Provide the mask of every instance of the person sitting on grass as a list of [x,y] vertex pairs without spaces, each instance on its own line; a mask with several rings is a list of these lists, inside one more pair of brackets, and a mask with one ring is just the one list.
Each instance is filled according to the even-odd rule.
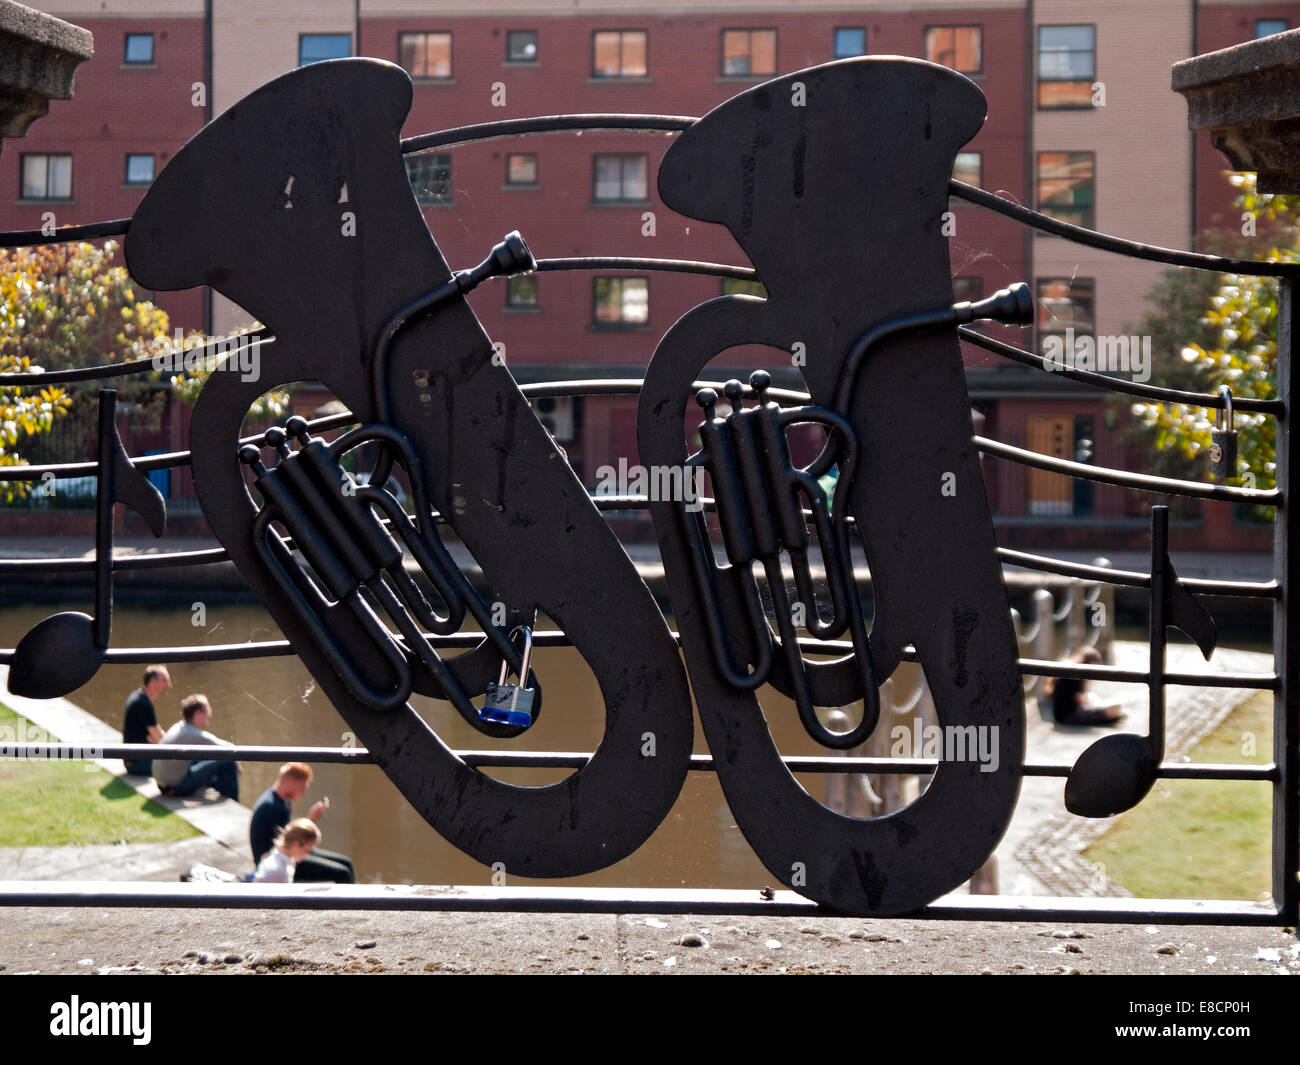
[[[154,777],[163,795],[181,797],[201,794],[210,785],[222,795],[237,801],[239,797],[238,774],[243,771],[237,762],[221,760],[204,760],[192,762],[162,759],[154,759]],[[205,695],[192,693],[183,700],[181,706],[183,718],[168,729],[162,739],[162,745],[200,745],[233,746],[228,742],[206,731],[213,713]]]
[[252,877],[253,883],[293,883],[297,864],[309,855],[321,839],[321,832],[314,822],[307,818],[298,818],[286,825],[277,836],[274,847],[262,858]]
[[[1084,692],[1087,682],[1082,678],[1063,677],[1055,679],[1048,690],[1051,696],[1054,717],[1057,723],[1077,725],[1114,725],[1125,716],[1119,704],[1101,704],[1089,693]],[[1069,660],[1078,664],[1099,665],[1103,662],[1100,654],[1094,647],[1084,647],[1072,655]]]

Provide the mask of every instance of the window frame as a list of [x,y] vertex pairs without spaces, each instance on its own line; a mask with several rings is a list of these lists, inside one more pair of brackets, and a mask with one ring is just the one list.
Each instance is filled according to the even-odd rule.
[[[1290,23],[1290,20],[1285,18],[1256,18],[1254,30],[1255,34],[1254,39],[1260,39],[1280,33],[1285,32],[1293,28]],[[1260,26],[1267,23],[1284,23],[1283,28],[1278,30],[1273,30],[1265,34],[1260,33]]]
[[[839,26],[833,27],[832,44],[832,59],[837,60],[867,55],[867,30],[866,25],[860,26]],[[862,34],[862,42],[861,51],[843,55],[839,54],[838,39],[841,32],[854,32]]]
[[[592,311],[591,326],[596,329],[650,329],[649,294],[649,278],[641,275],[634,276],[596,277],[592,278]],[[645,291],[645,317],[641,320],[631,320],[623,317],[626,300],[625,285],[629,282],[639,282]],[[603,320],[599,318],[598,311],[601,306],[599,299],[599,291],[602,285],[613,285],[618,284],[617,306],[619,311],[619,318],[612,320]]]
[[[398,31],[398,62],[414,81],[423,82],[451,82],[454,78],[454,44],[452,30],[417,30],[415,31]],[[428,39],[434,37],[445,37],[447,45],[447,74],[441,75],[426,73],[420,74],[407,67],[404,62],[404,40],[408,38],[422,38],[426,70],[429,65],[428,61],[429,49]]]
[[[1034,329],[1034,351],[1040,356],[1044,355],[1044,340],[1050,336],[1065,337],[1067,329],[1072,328],[1076,339],[1081,336],[1096,337],[1096,278],[1091,276],[1045,276],[1035,278],[1034,297],[1035,308]],[[1059,327],[1049,328],[1043,324],[1043,315],[1047,308],[1046,297],[1043,290],[1046,285],[1064,284],[1066,293],[1065,297],[1049,297],[1053,300],[1084,308],[1091,321],[1090,329],[1084,330],[1077,329],[1078,316],[1074,315],[1068,320],[1061,323]],[[1075,292],[1076,288],[1086,288],[1088,295],[1084,298],[1077,298]],[[1073,352],[1064,352],[1067,359]]]
[[[1035,210],[1056,219],[1092,230],[1096,230],[1097,192],[1097,154],[1095,150],[1065,151],[1037,151],[1035,159]],[[1087,157],[1091,160],[1091,173],[1088,183],[1091,193],[1090,201],[1083,207],[1058,206],[1045,202],[1043,190],[1044,177],[1043,170],[1043,159],[1048,156],[1066,156],[1065,166],[1070,166],[1070,156]],[[1063,217],[1054,211],[1070,214],[1076,211],[1084,211],[1085,218]],[[1048,178],[1047,180],[1064,181],[1068,178]]]
[[[780,70],[779,45],[779,36],[777,27],[768,26],[748,27],[730,27],[724,26],[719,29],[719,78],[747,80],[772,78],[778,75]],[[729,73],[726,68],[727,56],[726,42],[727,34],[744,33],[749,36],[748,50],[749,70],[743,73]],[[772,37],[772,55],[773,69],[769,72],[754,72],[753,67],[753,37],[754,33],[770,33]]]
[[[156,41],[154,33],[125,33],[124,37],[123,58],[122,62],[123,66],[146,67],[156,65]],[[133,39],[149,39],[149,59],[130,59],[130,44]]]
[[[506,154],[505,164],[506,162],[505,186],[512,188],[534,188],[538,186],[538,158],[536,153],[512,152]],[[531,159],[532,163],[533,177],[531,181],[517,181],[512,178],[512,163],[513,159]]]
[[[540,310],[540,295],[538,281],[536,273],[514,275],[506,279],[504,309],[513,312],[532,312]],[[531,302],[517,300],[515,290],[523,283],[531,283],[533,294]]]
[[[1096,109],[1092,101],[1092,86],[1097,82],[1097,28],[1095,23],[1070,23],[1066,24],[1039,24],[1035,38],[1035,105],[1038,110],[1053,111],[1071,110],[1088,111]],[[1042,71],[1042,31],[1051,29],[1089,30],[1092,34],[1091,55],[1091,74],[1085,79],[1070,77],[1044,77]],[[1082,84],[1086,82],[1088,101],[1083,103],[1044,104],[1043,99],[1043,84]],[[1075,54],[1077,50],[1070,50],[1069,54]]]
[[[125,168],[123,185],[133,187],[146,187],[152,184],[156,176],[156,159],[153,153],[127,153],[125,157]],[[132,159],[148,159],[150,164],[150,177],[145,181],[131,179],[131,163]]]
[[[299,33],[298,60],[298,69],[317,62],[328,61],[340,58],[350,57],[354,54],[353,39],[352,33]],[[346,56],[329,56],[303,62],[303,46],[308,39],[322,40],[327,39],[346,39],[348,43]]]
[[[408,181],[419,207],[446,207],[454,204],[452,154],[444,152],[431,152],[409,156],[405,159]],[[414,168],[424,169],[427,160],[429,170],[433,171],[440,165],[438,161],[443,159],[446,171],[446,196],[441,198],[422,192],[416,183],[412,172]]]
[[[925,56],[927,60],[947,67],[968,76],[980,76],[984,75],[983,58],[983,23],[945,23],[941,24],[927,25],[924,30],[925,36]],[[946,30],[954,32],[952,52],[955,63],[957,52],[955,30],[974,30],[978,36],[978,68],[968,70],[945,63],[938,59],[932,58],[930,54],[930,36],[932,32]]]
[[[591,31],[591,55],[590,78],[594,80],[609,81],[644,79],[649,77],[649,29],[625,28],[597,29]],[[619,61],[620,71],[616,74],[609,74],[600,72],[597,65],[597,41],[600,36],[617,34],[619,38]],[[624,37],[628,35],[640,35],[643,40],[644,68],[640,73],[630,73],[626,72]]]
[[[512,64],[535,64],[540,62],[539,56],[540,50],[537,30],[506,30],[506,56],[504,62]],[[521,34],[532,34],[534,54],[531,58],[525,57],[516,58],[512,53],[512,38]]]
[[[605,205],[610,204],[643,205],[650,202],[649,153],[610,152],[608,153],[594,153],[592,157],[592,170],[591,203]],[[603,197],[599,195],[599,164],[602,159],[620,159],[620,197]],[[626,195],[626,162],[632,159],[640,160],[644,167],[644,180],[645,196],[632,198]]]
[[768,298],[767,290],[761,281],[732,278],[720,278],[720,296],[745,295],[763,299]]
[[[954,155],[954,163],[952,176],[953,180],[963,180],[958,175],[958,161],[964,156],[974,156],[978,179],[974,182],[964,182],[978,188],[983,188],[983,151],[964,149]],[[956,201],[965,205],[966,201],[957,199]]]
[[[73,155],[69,152],[29,152],[20,154],[20,180],[19,199],[32,202],[71,202],[74,198],[74,185],[72,161]],[[63,158],[68,159],[68,191],[66,196],[51,195],[49,191],[50,185],[50,160]],[[28,160],[37,158],[45,160],[45,194],[38,196],[27,195],[27,172]]]

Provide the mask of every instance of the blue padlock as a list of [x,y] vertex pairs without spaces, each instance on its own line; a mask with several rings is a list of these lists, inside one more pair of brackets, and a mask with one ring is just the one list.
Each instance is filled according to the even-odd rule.
[[524,685],[528,676],[532,642],[531,627],[519,626],[509,634],[513,637],[515,631],[523,630],[525,644],[519,672],[521,684],[517,685],[506,683],[508,664],[503,660],[498,681],[487,686],[484,705],[479,712],[480,719],[506,725],[528,727],[533,721],[532,711],[535,692]]

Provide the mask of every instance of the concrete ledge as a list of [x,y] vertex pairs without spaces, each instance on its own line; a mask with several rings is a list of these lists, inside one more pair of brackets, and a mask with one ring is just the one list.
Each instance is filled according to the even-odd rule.
[[1172,68],[1172,88],[1187,99],[1190,130],[1209,131],[1213,145],[1227,157],[1234,169],[1258,172],[1258,190],[1267,193],[1300,192],[1300,28],[1181,61]]
[[0,0],[0,138],[23,136],[33,121],[47,113],[49,99],[71,99],[76,67],[93,55],[93,36],[89,31],[9,0]]

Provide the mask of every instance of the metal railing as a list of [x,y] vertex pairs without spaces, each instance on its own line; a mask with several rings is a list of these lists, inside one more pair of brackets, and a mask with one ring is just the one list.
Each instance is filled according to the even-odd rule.
[[[1294,688],[1300,678],[1300,596],[1289,595],[1291,559],[1300,559],[1300,529],[1288,520],[1288,500],[1295,497],[1300,467],[1291,457],[1292,370],[1299,343],[1292,329],[1297,265],[1218,257],[1139,244],[1060,222],[955,180],[950,193],[1026,226],[1120,255],[1194,269],[1277,277],[1279,284],[1277,399],[1233,398],[1235,409],[1266,414],[1277,420],[1276,488],[1258,489],[1212,484],[1076,463],[976,436],[979,451],[995,459],[1131,490],[1201,499],[1213,505],[1250,502],[1275,508],[1274,577],[1264,582],[1182,578],[1181,587],[1198,594],[1259,599],[1273,602],[1273,673],[1167,672],[1163,667],[1164,626],[1152,627],[1153,666],[1146,670],[1058,662],[1041,636],[1048,619],[1068,622],[1090,599],[1113,587],[1142,588],[1154,599],[1161,575],[999,548],[1002,563],[1073,579],[1073,594],[1060,612],[1045,602],[1029,632],[1016,626],[1021,643],[1037,650],[1018,662],[1029,692],[1040,678],[1069,676],[1146,686],[1153,706],[1165,685],[1251,689],[1274,692],[1274,747],[1271,760],[1262,765],[1158,764],[1158,778],[1212,781],[1269,781],[1273,790],[1272,904],[1207,901],[973,897],[967,901],[938,900],[917,914],[935,918],[1260,924],[1295,924],[1300,918],[1300,730]],[[12,891],[0,884],[0,905],[265,906],[642,912],[809,913],[816,905],[787,891],[759,899],[749,892],[558,889],[329,889],[295,893],[244,885],[232,890],[174,885],[94,885],[92,889],[27,883]],[[568,115],[480,124],[428,134],[403,141],[407,153],[497,138],[580,130],[682,131],[696,120],[680,116]],[[296,759],[352,765],[373,763],[365,748],[116,746],[99,748],[102,757],[153,760],[206,758],[273,762]],[[1220,410],[1221,396],[1163,388],[1047,364],[1044,357],[962,327],[960,339],[1021,364],[1117,394]],[[290,655],[287,640],[228,645],[108,648],[106,663],[195,662]],[[647,258],[592,257],[538,260],[539,271],[656,270],[753,280],[756,272],[741,266]],[[782,759],[792,773],[930,774],[937,766],[932,759],[836,757]],[[43,373],[0,375],[0,387],[40,387],[151,372],[152,359]],[[469,766],[580,768],[593,756],[588,752],[504,752],[468,750],[453,752]],[[639,393],[641,378],[549,381],[521,386],[526,396],[630,396]],[[51,237],[35,231],[0,234],[0,248],[121,236],[130,219],[61,228]],[[112,559],[111,570],[132,571],[216,564],[228,556],[219,548]],[[0,574],[91,572],[96,561],[79,558],[0,559]],[[0,480],[25,481],[93,475],[96,461],[0,469]],[[76,749],[66,743],[6,746],[4,757],[60,757]],[[139,472],[185,466],[191,455],[184,451],[130,460]],[[609,512],[647,508],[642,497],[595,495],[594,504]],[[1070,777],[1070,764],[1027,762],[1023,777]],[[479,635],[426,636],[438,651],[472,648]],[[811,653],[844,653],[851,643],[802,639],[800,648]],[[356,424],[351,413],[311,421],[314,433]],[[537,647],[568,645],[561,632],[537,632]],[[808,401],[803,393],[770,388],[768,398],[793,403]],[[710,773],[713,757],[693,756],[690,770]],[[14,649],[3,649],[0,664],[12,661]],[[1076,620],[1072,640],[1083,639]]]

